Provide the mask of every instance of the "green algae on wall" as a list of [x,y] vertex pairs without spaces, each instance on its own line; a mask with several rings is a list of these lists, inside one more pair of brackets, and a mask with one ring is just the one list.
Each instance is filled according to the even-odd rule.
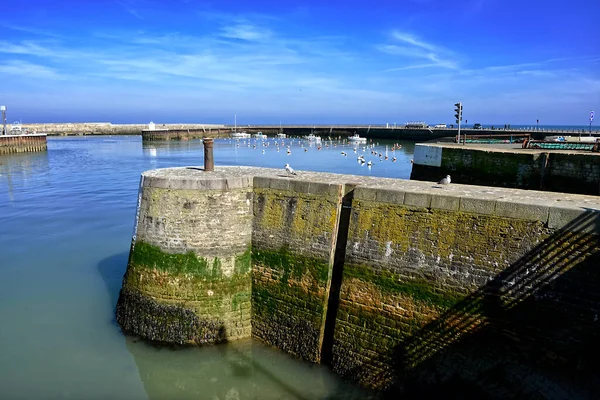
[[339,206],[341,199],[341,192],[338,187],[324,194],[308,193],[308,186],[298,185],[297,190],[289,190],[255,187],[253,234],[253,278],[252,299],[253,321],[252,328],[253,336],[275,347],[306,360],[319,363],[326,314]]
[[[215,257],[211,260],[198,256],[191,250],[183,254],[175,254],[162,251],[159,247],[140,241],[134,244],[131,253],[130,262],[135,265],[145,266],[147,268],[153,268],[176,275],[181,274],[189,275],[207,280],[214,280],[223,279],[222,262],[221,258]],[[234,265],[234,275],[246,274],[250,271],[251,265],[251,249],[240,255],[235,256]]]
[[[251,283],[250,266],[251,250],[233,257],[234,270],[230,276],[225,275],[222,269],[223,260],[217,257],[210,259],[198,256],[191,251],[184,254],[173,254],[165,252],[156,246],[141,241],[134,244],[130,256],[130,260],[119,301],[118,320],[124,331],[146,337],[152,340],[185,344],[201,344],[247,337],[250,333],[251,303]],[[186,316],[179,324],[172,323],[171,319]],[[140,303],[142,296],[151,299]],[[165,324],[171,327],[166,329]]]

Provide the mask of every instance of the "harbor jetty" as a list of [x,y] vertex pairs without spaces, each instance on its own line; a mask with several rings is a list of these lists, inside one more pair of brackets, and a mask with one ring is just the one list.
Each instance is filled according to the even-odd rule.
[[[192,124],[163,124],[159,123],[139,124],[115,124],[107,122],[67,123],[23,124],[23,128],[33,132],[43,132],[50,136],[122,135],[141,135],[144,141],[197,139],[209,136],[215,138],[230,137],[235,130],[234,125],[196,123]],[[324,138],[329,137],[349,137],[356,134],[369,140],[373,139],[404,140],[423,142],[443,138],[452,138],[457,136],[458,130],[454,128],[372,125],[262,125],[246,125],[236,127],[250,134],[261,132],[265,135],[275,137],[280,133],[284,133],[289,137],[307,136],[311,133]],[[575,130],[511,129],[469,129],[461,128],[461,135],[472,135],[501,134],[508,135],[512,133],[516,136],[530,135],[532,139],[541,140],[550,136],[565,135],[588,135],[587,131],[583,132]],[[600,137],[600,131],[594,130],[591,135]]]
[[600,390],[600,381],[595,367],[598,357],[600,297],[600,197],[458,184],[438,185],[428,182],[301,171],[290,177],[284,169],[215,166],[213,170],[192,166],[145,171],[141,176],[137,212],[128,265],[117,306],[117,320],[123,331],[152,341],[186,345],[203,345],[252,337],[307,361],[330,365],[334,372],[367,387],[391,393],[429,393],[449,387],[505,398],[549,393],[558,398],[593,398]]

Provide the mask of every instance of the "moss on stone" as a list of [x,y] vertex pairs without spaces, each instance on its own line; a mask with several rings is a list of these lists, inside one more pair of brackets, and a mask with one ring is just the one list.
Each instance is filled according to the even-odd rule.
[[441,294],[429,281],[423,280],[402,280],[392,273],[388,271],[382,271],[376,272],[373,268],[363,265],[346,265],[344,268],[344,278],[356,278],[368,282],[374,283],[382,292],[393,293],[401,293],[410,296],[415,300],[424,302],[430,305],[442,308],[447,309],[453,306],[465,296],[453,293],[449,289]]
[[[137,241],[133,247],[130,259],[130,264],[152,268],[174,275],[180,275],[184,274],[210,281],[216,281],[225,279],[222,269],[222,262],[217,256],[211,260],[198,256],[192,251],[182,254],[175,254],[164,252],[158,247],[142,241]],[[251,251],[249,247],[243,254],[236,256],[234,264],[234,275],[246,274],[250,271],[251,259]]]
[[243,254],[236,256],[234,266],[234,273],[237,275],[245,275],[251,271],[252,261],[252,251],[250,246]]
[[328,260],[322,260],[312,257],[308,257],[295,254],[284,248],[276,250],[263,249],[253,248],[252,255],[254,262],[282,272],[281,283],[287,284],[290,279],[300,280],[305,274],[309,274],[317,283],[323,285],[327,283],[329,271],[329,264]]
[[336,224],[338,199],[300,192],[285,190],[278,190],[254,188],[257,201],[255,212],[256,222],[263,229],[288,230],[293,237],[304,237],[313,238],[332,233]]

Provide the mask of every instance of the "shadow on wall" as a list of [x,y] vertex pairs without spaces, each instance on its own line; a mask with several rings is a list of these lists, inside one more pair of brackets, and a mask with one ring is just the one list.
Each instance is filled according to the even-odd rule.
[[456,396],[452,398],[568,398],[587,399],[600,398],[600,378],[597,367],[600,356],[600,290],[600,241],[598,235],[581,233],[587,229],[597,229],[600,223],[597,213],[590,211],[544,241],[477,291],[458,303],[434,321],[413,333],[409,338],[396,347],[393,355],[397,384],[387,392],[389,397],[422,398],[431,395]]

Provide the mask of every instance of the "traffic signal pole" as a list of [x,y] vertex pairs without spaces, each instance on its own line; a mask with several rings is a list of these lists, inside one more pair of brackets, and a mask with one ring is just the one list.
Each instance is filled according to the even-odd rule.
[[[460,132],[462,117],[462,104],[463,103],[459,102],[454,104],[455,106],[455,114],[456,122],[458,125],[458,142],[460,145],[460,138],[461,140]],[[466,142],[466,136],[463,141],[463,144],[467,143]]]

